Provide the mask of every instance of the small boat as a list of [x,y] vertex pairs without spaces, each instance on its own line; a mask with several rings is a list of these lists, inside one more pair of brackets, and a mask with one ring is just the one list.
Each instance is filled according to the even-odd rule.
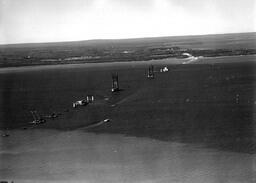
[[3,134],[0,135],[3,137],[9,137],[11,135],[8,133],[8,129],[6,129],[4,133],[3,131]]
[[103,122],[105,123],[106,122],[110,122],[110,119],[104,119]]
[[87,101],[83,99],[84,100],[80,100],[73,103],[73,108],[76,108],[78,106],[84,106],[88,104],[88,102]]
[[53,113],[49,115],[44,116],[46,117],[45,118],[53,119],[58,117],[58,114],[54,113]]
[[5,133],[0,136],[4,137],[9,137],[10,135],[6,133]]

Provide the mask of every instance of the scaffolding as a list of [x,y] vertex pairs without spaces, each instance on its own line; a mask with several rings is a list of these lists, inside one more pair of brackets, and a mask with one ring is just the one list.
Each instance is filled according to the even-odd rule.
[[153,65],[150,65],[148,69],[147,78],[152,79],[154,78],[154,69]]
[[115,92],[116,92],[120,90],[119,88],[118,73],[114,73],[116,74],[112,74],[112,90],[110,91]]

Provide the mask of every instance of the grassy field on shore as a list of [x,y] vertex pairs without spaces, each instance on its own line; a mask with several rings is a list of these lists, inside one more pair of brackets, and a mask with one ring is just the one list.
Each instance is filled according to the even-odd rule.
[[[12,72],[2,73],[0,77],[0,94],[1,98],[0,107],[0,124],[2,129],[13,129],[29,127],[28,123],[32,118],[29,111],[35,109],[42,114],[49,114],[53,112],[62,114],[57,118],[49,120],[45,123],[34,128],[42,128],[64,130],[71,130],[84,127],[93,122],[97,122],[106,118],[110,118],[112,122],[87,130],[96,133],[116,133],[134,136],[142,136],[167,141],[198,143],[207,146],[227,150],[251,153],[256,153],[255,124],[255,82],[256,76],[254,71],[256,70],[255,57],[244,56],[231,58],[235,62],[214,64],[214,60],[204,59],[197,64],[155,64],[156,78],[149,81],[144,75],[150,63],[140,64],[120,64],[108,66],[80,67],[53,69],[39,69],[22,72]],[[71,107],[73,101],[84,98],[88,93],[95,96],[95,103],[75,109]],[[115,94],[111,94],[111,72],[119,72],[120,85],[123,91]],[[166,73],[157,72],[165,65],[171,70]]]
[[221,34],[213,35],[183,36],[151,38],[126,39],[114,40],[95,40],[71,42],[47,43],[24,44],[0,45],[0,68],[9,67],[14,67],[40,65],[76,64],[87,63],[103,63],[136,61],[171,58],[184,58],[184,53],[188,53],[194,56],[215,57],[221,56],[254,55],[256,54],[256,35],[255,31],[250,33]]

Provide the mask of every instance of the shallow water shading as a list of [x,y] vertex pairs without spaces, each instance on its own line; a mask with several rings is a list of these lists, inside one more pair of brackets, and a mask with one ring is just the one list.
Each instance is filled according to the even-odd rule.
[[8,138],[1,138],[0,149],[1,149],[0,156],[1,161],[0,170],[0,180],[14,180],[14,182],[112,182],[192,182],[196,183],[205,182],[255,182],[256,168],[255,155],[250,154],[227,152],[209,149],[191,144],[187,144],[170,142],[162,142],[157,140],[145,138],[128,137],[120,135],[98,134],[89,133],[79,130],[62,132],[53,130],[30,130],[24,131],[16,130],[12,130]]

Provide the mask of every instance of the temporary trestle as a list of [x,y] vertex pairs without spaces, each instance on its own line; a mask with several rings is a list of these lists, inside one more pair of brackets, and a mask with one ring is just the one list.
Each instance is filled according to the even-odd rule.
[[112,74],[112,87],[111,91],[114,92],[120,91],[119,87],[118,74],[119,73],[114,73],[116,74]]

